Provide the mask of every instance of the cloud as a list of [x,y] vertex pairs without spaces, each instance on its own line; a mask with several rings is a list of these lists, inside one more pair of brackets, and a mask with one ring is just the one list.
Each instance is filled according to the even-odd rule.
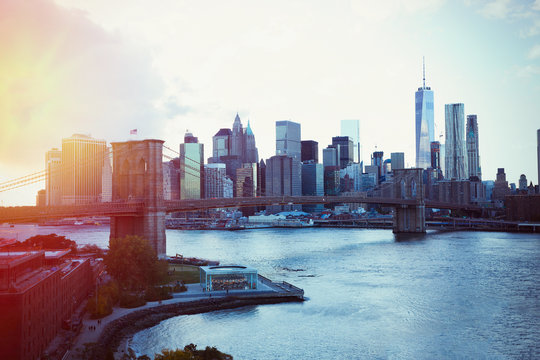
[[532,5],[532,9],[535,10],[540,11],[540,0],[536,0]]
[[530,78],[534,76],[540,75],[540,66],[531,65],[527,65],[525,66],[519,67],[516,69],[516,73],[517,77],[522,78]]
[[378,22],[387,20],[401,14],[412,15],[421,12],[433,12],[439,9],[445,2],[445,0],[395,0],[369,1],[359,1],[351,0],[351,9],[359,16],[368,21]]
[[531,26],[525,31],[522,31],[521,34],[522,37],[531,37],[540,34],[540,18],[538,18],[534,20]]
[[530,50],[528,54],[528,58],[531,59],[535,59],[540,58],[540,44],[535,44]]
[[136,128],[149,134],[159,127],[162,115],[154,104],[163,93],[163,84],[152,68],[152,60],[148,53],[118,33],[109,33],[88,19],[85,13],[79,10],[69,10],[55,4],[50,0],[23,1],[13,0],[0,1],[0,108],[0,164],[15,167],[23,164],[33,170],[43,169],[44,152],[50,148],[60,146],[62,138],[75,133],[90,133],[95,137],[110,140],[121,140],[127,137],[129,129]]
[[512,9],[510,5],[510,0],[495,0],[490,2],[483,6],[483,7],[480,11],[481,14],[488,18],[502,19],[508,17]]

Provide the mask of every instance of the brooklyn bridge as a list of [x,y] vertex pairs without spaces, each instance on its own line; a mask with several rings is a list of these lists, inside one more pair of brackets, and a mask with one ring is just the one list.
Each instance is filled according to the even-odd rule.
[[130,235],[139,235],[145,237],[152,245],[160,256],[164,256],[166,251],[165,220],[166,213],[205,210],[209,209],[280,205],[333,204],[355,203],[366,204],[377,204],[394,208],[393,232],[398,233],[425,233],[425,207],[432,208],[475,211],[481,210],[478,206],[428,201],[424,199],[422,169],[415,168],[394,170],[393,197],[368,197],[364,194],[349,196],[268,196],[166,201],[163,195],[163,141],[152,139],[143,140],[112,143],[113,157],[112,190],[112,202],[85,204],[80,205],[0,207],[0,223],[10,223],[36,221],[53,218],[99,216],[107,216],[111,217],[110,237],[115,238]]

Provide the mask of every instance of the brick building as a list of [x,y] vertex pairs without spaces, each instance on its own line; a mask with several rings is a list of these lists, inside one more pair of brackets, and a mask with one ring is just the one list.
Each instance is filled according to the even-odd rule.
[[93,277],[89,259],[68,259],[69,250],[57,251],[34,251],[0,252],[0,353],[4,359],[38,359],[62,327],[63,322],[69,322],[74,311],[88,295],[93,285]]

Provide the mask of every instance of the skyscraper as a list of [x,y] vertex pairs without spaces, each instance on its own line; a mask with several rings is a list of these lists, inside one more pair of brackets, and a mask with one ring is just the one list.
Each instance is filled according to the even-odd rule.
[[[267,160],[266,165],[266,196],[281,196],[285,195],[290,196],[300,196],[302,193],[301,163],[299,158],[295,158],[287,155],[276,155]],[[267,209],[270,212],[275,212],[283,210],[291,210],[295,209],[300,210],[300,205],[288,205],[284,206],[268,206]]]
[[106,151],[106,141],[95,139],[87,135],[75,134],[68,138],[62,139],[62,161],[61,200],[63,205],[83,204],[97,202],[101,201],[102,185],[102,173]]
[[293,121],[276,121],[276,155],[288,155],[297,159],[300,161],[301,159],[301,127],[299,123],[291,122]]
[[245,130],[243,138],[243,157],[242,161],[245,163],[258,163],[259,160],[258,155],[258,150],[255,141],[255,137],[250,125],[250,121],[248,119],[248,124]]
[[[212,164],[207,164],[204,166],[205,172],[205,198],[221,198],[228,197],[226,193],[226,181],[230,179],[226,175],[226,165],[222,163],[216,163]],[[232,190],[230,196],[232,198]]]
[[235,158],[241,163],[255,163],[259,161],[258,156],[258,150],[256,146],[255,137],[250,125],[250,121],[248,120],[247,128],[243,128],[238,112],[233,123],[233,129],[223,128],[218,131],[213,137],[213,150],[212,157],[208,159],[209,163],[221,163],[225,159],[231,160],[230,159]]
[[440,141],[433,141],[430,143],[431,159],[431,163],[430,167],[433,169],[440,169],[441,167]]
[[506,195],[510,195],[510,190],[508,186],[508,182],[506,179],[505,168],[498,168],[497,172],[496,179],[492,193],[492,197],[491,197],[493,201],[498,201],[503,202]]
[[315,163],[318,163],[318,142],[311,140],[304,140],[306,141],[301,141],[301,161],[303,162],[307,162],[311,161]]
[[537,164],[538,178],[537,180],[540,188],[540,129],[538,129],[537,132]]
[[230,155],[242,157],[243,155],[243,129],[239,115],[237,113],[233,124],[231,138],[231,151]]
[[404,153],[402,152],[393,152],[395,153],[391,153],[391,170],[404,169]]
[[334,196],[339,194],[340,180],[340,145],[328,145],[328,147],[323,150],[323,162],[324,184],[324,192],[326,195],[330,195]]
[[352,139],[353,144],[354,148],[354,155],[353,162],[361,162],[361,151],[359,131],[359,120],[341,120],[341,136],[347,136]]
[[[323,164],[316,163],[312,162],[302,163],[302,195],[317,196],[324,196],[324,175]],[[303,205],[303,210],[307,212],[321,211],[324,210],[324,206],[320,205]]]
[[323,149],[323,166],[326,167],[332,166],[333,167],[339,167],[340,157],[340,149],[339,145],[334,146],[330,144],[327,148]]
[[244,163],[241,168],[236,169],[236,180],[235,184],[236,190],[236,197],[253,197],[257,196],[257,185],[258,181],[257,176],[258,163]]
[[383,177],[385,173],[383,169],[383,152],[381,151],[375,151],[377,152],[373,152],[371,159],[371,165],[373,166],[377,166],[378,168],[378,183],[382,182],[382,177]]
[[61,160],[62,152],[56,148],[53,148],[46,153],[46,206],[54,206],[61,205],[61,182],[62,178],[61,169]]
[[464,110],[464,103],[457,103],[453,104],[445,104],[445,136],[446,140],[445,147],[445,178],[449,180],[454,179],[461,180],[465,180],[469,178],[468,173],[468,160],[465,147]]
[[433,173],[435,177],[438,181],[443,179],[443,166],[444,158],[442,146],[439,141],[433,141],[430,143],[431,155],[431,168],[433,169]]
[[425,169],[429,167],[431,162],[430,155],[430,142],[434,140],[434,103],[433,92],[430,87],[426,87],[425,82],[425,64],[423,67],[423,86],[419,88],[415,93],[415,105],[416,127],[416,167]]
[[197,199],[204,198],[204,145],[198,143],[198,139],[189,132],[187,130],[184,139],[184,143],[180,144],[180,199]]
[[101,198],[101,202],[112,202],[112,149],[113,148],[109,147],[105,149],[105,153],[102,171],[102,185]]
[[231,155],[231,145],[232,131],[227,128],[221,128],[213,137],[213,151],[212,155],[215,160],[213,161],[218,161],[221,156],[227,156]]
[[481,172],[479,150],[479,139],[477,119],[477,115],[467,115],[466,134],[466,144],[468,160],[468,177],[477,176],[481,181]]
[[345,169],[348,165],[354,161],[354,148],[353,141],[350,137],[346,136],[340,136],[338,137],[332,137],[332,145],[336,146],[340,145],[340,150],[339,165],[341,169]]

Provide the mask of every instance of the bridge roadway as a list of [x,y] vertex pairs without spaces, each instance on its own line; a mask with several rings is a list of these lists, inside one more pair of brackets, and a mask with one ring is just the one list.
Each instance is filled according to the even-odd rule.
[[[393,207],[398,206],[416,206],[421,205],[417,200],[374,197],[352,196],[284,196],[268,197],[227,198],[168,201],[163,201],[163,208],[165,212],[174,212],[193,211],[220,208],[280,205],[353,203],[376,204],[384,205]],[[135,216],[144,214],[145,205],[144,201],[130,201],[126,202],[99,203],[83,205],[71,205],[48,207],[25,206],[17,207],[0,207],[0,223],[37,221],[43,219],[74,217],[107,216]],[[478,211],[482,209],[475,205],[452,204],[430,201],[425,201],[425,207],[434,208],[473,211]]]

